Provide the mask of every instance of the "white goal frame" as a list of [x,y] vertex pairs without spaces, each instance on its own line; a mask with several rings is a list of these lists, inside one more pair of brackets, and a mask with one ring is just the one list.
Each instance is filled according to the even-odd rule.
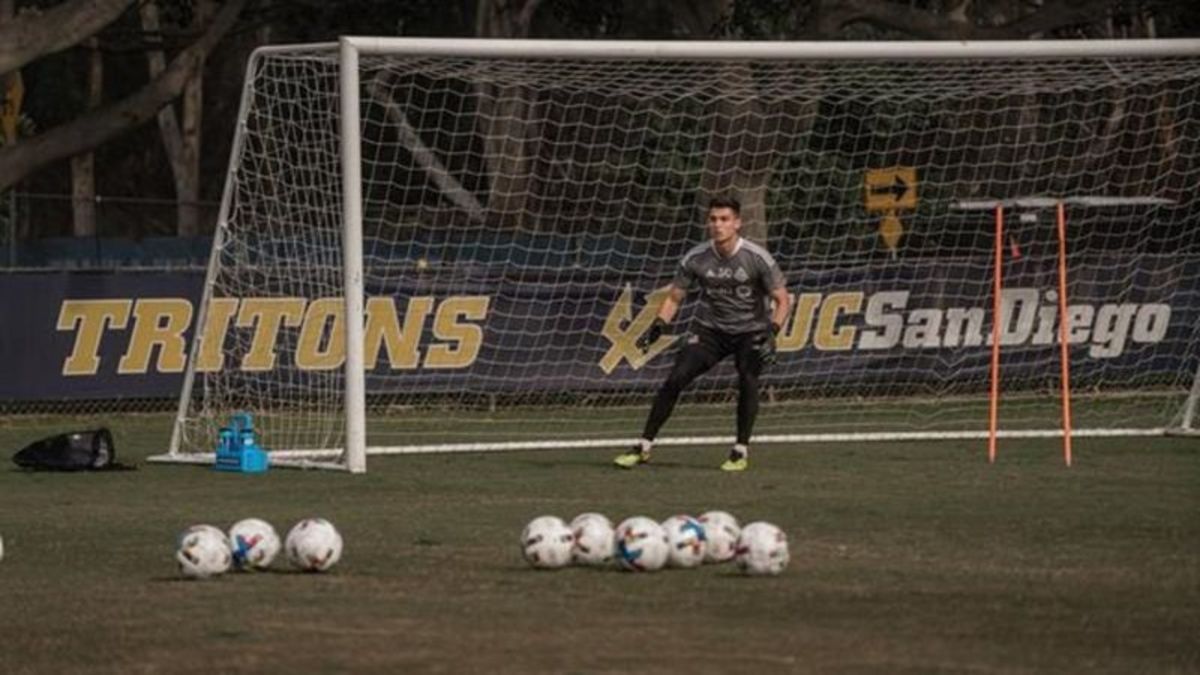
[[[362,156],[359,57],[389,54],[436,55],[479,58],[582,59],[798,60],[891,60],[906,59],[957,60],[1007,58],[1071,59],[1117,57],[1171,57],[1200,55],[1200,39],[950,42],[822,42],[818,43],[693,41],[685,42],[525,40],[342,37],[335,43],[263,47],[255,51],[248,72],[254,60],[272,52],[302,48],[336,51],[340,60],[340,120],[343,203],[345,335],[344,390],[345,446],[320,450],[272,450],[272,464],[341,469],[354,473],[366,472],[367,455],[505,450],[626,447],[633,438],[542,441],[451,443],[368,447],[364,357],[364,296]],[[977,431],[872,433],[774,434],[755,436],[755,443],[773,443],[937,439],[987,439],[987,429]],[[194,372],[190,367],[184,377],[176,421],[167,453],[149,459],[161,462],[212,463],[213,454],[182,452],[183,425],[193,393]],[[1200,391],[1200,374],[1198,370],[1177,428],[1075,429],[1076,436],[1125,436],[1191,433]],[[231,187],[226,184],[213,243],[213,251],[220,251],[231,204]],[[728,443],[730,436],[663,437],[662,446]],[[210,262],[196,325],[202,326],[217,267],[215,252]],[[1059,437],[1061,430],[1000,430],[1001,438]],[[243,143],[235,139],[229,167],[236,167]],[[190,361],[196,360],[200,339],[192,339]],[[239,120],[244,119],[247,103],[244,95]]]

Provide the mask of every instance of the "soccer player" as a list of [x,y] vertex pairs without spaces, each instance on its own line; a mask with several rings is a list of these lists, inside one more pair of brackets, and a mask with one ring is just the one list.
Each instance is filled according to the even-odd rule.
[[628,469],[649,461],[654,438],[671,413],[682,391],[694,380],[728,356],[734,355],[738,377],[737,440],[721,470],[742,471],[748,468],[748,447],[759,404],[759,377],[764,367],[775,362],[776,338],[790,310],[790,298],[782,271],[764,247],[741,237],[740,203],[736,199],[717,197],[709,202],[707,214],[708,242],[695,246],[683,257],[653,324],[635,343],[644,353],[661,337],[690,290],[700,288],[700,303],[687,338],[667,379],[659,389],[640,438],[632,449],[614,458],[616,466]]

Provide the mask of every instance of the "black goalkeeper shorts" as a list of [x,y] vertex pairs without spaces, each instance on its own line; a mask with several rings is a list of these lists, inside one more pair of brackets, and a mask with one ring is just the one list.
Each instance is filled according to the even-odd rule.
[[739,373],[756,377],[760,375],[763,367],[757,347],[765,337],[763,332],[731,334],[709,328],[702,325],[694,325],[691,331],[684,339],[684,344],[677,356],[675,366],[672,374],[689,375],[693,378],[709,370],[726,357],[732,354],[735,358],[735,364]]

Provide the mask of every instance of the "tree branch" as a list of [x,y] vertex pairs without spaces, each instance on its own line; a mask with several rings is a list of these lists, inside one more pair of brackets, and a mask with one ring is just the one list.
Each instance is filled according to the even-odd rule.
[[819,18],[819,32],[825,36],[835,36],[842,28],[857,22],[864,22],[924,39],[951,40],[965,40],[1023,39],[1037,33],[1041,33],[1076,24],[1094,22],[1115,4],[1116,0],[1048,0],[1040,10],[1004,25],[978,27],[953,21],[948,16],[937,14],[884,0],[837,0],[822,8]]
[[0,192],[6,189],[36,169],[51,163],[92,149],[117,136],[150,120],[160,108],[179,96],[189,77],[212,49],[234,25],[247,0],[228,0],[201,37],[176,57],[162,74],[131,96],[92,112],[40,135],[0,149]]
[[1038,33],[1043,33],[1071,25],[1103,23],[1107,16],[1106,12],[1113,9],[1119,3],[1114,0],[1058,0],[1054,2],[1048,2],[1039,11],[1022,17],[1003,27],[1013,32],[1015,37],[1021,38]]
[[6,73],[20,68],[31,61],[76,45],[84,39],[93,35],[117,18],[132,4],[135,0],[71,0],[43,12],[24,14],[0,27],[0,73]]
[[480,223],[484,221],[485,209],[473,194],[456,179],[439,159],[433,150],[424,143],[419,134],[412,126],[403,110],[392,99],[381,77],[377,75],[367,85],[374,97],[375,101],[383,105],[396,130],[400,142],[413,157],[417,165],[427,173],[429,178],[449,201],[467,214],[471,222]]

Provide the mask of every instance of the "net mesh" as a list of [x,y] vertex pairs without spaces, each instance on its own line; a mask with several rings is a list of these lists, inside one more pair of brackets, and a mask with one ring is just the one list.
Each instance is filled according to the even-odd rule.
[[[710,195],[735,195],[743,202],[744,235],[767,243],[798,302],[780,340],[780,362],[764,376],[766,395],[757,434],[986,430],[995,212],[970,202],[1037,196],[1066,199],[1071,359],[1077,426],[1103,429],[1165,427],[1178,416],[1197,369],[1198,247],[1196,194],[1200,181],[1200,55],[1170,58],[798,61],[495,59],[363,55],[360,62],[368,445],[634,437],[681,340],[663,340],[645,357],[633,348],[684,251],[705,239],[704,207]],[[271,448],[337,448],[343,443],[342,222],[337,51],[316,49],[260,53],[252,63],[200,350],[180,450],[211,450],[214,430],[235,410],[254,411]],[[1009,205],[1005,220],[1001,425],[1008,430],[1058,427],[1057,246],[1054,209]],[[729,362],[694,383],[663,432],[665,436],[732,435],[735,382]],[[685,331],[694,294],[673,328]],[[1083,197],[1115,198],[1102,204],[1080,202]]]

